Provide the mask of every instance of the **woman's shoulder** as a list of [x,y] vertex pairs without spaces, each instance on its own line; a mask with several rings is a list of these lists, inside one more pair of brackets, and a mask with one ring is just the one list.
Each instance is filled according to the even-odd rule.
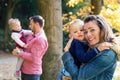
[[108,65],[116,63],[117,57],[115,53],[115,52],[110,49],[106,49],[106,50],[100,52],[100,55],[96,56],[95,60],[96,59],[101,62],[98,63],[102,65],[100,66],[104,65],[108,66]]
[[107,49],[100,52],[104,53],[116,53],[111,49]]
[[116,56],[115,52],[111,49],[107,49],[102,51],[101,51],[100,55],[105,56],[111,57],[109,56],[115,57]]

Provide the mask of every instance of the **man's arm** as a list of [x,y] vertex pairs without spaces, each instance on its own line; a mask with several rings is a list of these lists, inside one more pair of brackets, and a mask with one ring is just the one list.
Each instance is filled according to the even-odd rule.
[[42,39],[37,39],[35,40],[33,45],[29,45],[32,46],[30,52],[30,53],[25,51],[21,51],[19,54],[20,57],[26,60],[30,61],[34,61],[36,58],[37,57],[41,57],[46,53],[44,52],[47,46],[46,41]]

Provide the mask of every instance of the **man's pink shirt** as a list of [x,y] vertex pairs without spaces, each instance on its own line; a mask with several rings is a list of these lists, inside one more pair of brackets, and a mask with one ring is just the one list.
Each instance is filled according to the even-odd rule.
[[22,72],[26,74],[42,74],[42,59],[44,55],[47,50],[48,46],[48,43],[47,38],[43,30],[42,31],[34,35],[36,36],[33,36],[32,34],[28,36],[27,41],[28,47],[25,51],[21,52],[20,52],[19,56],[24,59],[21,69]]

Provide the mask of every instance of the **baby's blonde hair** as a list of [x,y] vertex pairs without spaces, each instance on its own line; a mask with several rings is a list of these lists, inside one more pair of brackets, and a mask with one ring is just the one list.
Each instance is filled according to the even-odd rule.
[[69,33],[70,31],[70,27],[72,27],[72,24],[78,23],[81,27],[85,24],[84,23],[81,19],[76,19],[72,21],[71,21],[69,25]]
[[10,18],[8,21],[9,26],[11,27],[15,24],[19,27],[21,27],[21,23],[20,23],[19,19],[15,18]]

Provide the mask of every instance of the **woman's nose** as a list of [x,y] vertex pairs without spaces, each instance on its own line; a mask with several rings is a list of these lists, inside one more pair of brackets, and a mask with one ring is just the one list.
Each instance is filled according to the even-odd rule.
[[91,33],[89,32],[86,34],[89,38],[91,35]]

